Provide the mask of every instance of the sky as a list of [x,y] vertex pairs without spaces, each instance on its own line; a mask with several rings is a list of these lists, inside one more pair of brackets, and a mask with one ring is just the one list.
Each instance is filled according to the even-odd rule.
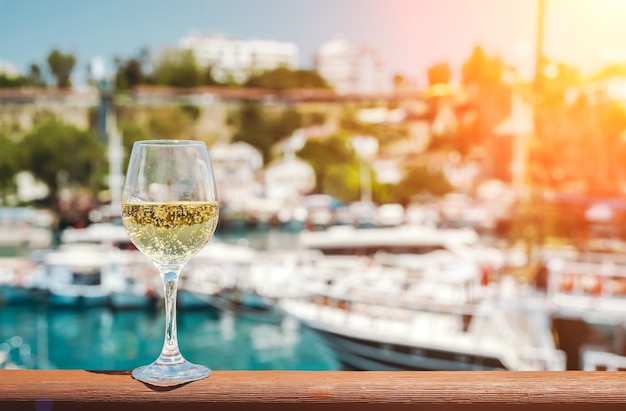
[[[294,42],[298,47],[300,68],[311,68],[315,50],[324,43],[338,37],[375,46],[383,58],[386,75],[401,74],[410,78],[425,79],[427,68],[434,63],[448,62],[455,74],[477,44],[489,53],[500,56],[505,62],[518,68],[523,77],[533,76],[539,0],[102,0],[0,0],[0,61],[9,62],[25,73],[32,62],[46,67],[46,57],[53,48],[78,56],[77,71],[87,72],[88,61],[97,56],[104,58],[110,71],[114,70],[113,57],[131,58],[145,47],[155,56],[164,47],[176,46],[181,38],[193,31],[223,34],[242,39],[265,39]],[[584,71],[596,70],[608,58],[626,58],[626,0],[546,0],[544,51],[548,58],[577,66]]]

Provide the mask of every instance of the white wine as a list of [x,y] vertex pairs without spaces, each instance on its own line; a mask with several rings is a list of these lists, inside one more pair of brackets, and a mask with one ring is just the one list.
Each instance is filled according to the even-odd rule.
[[123,223],[133,244],[144,254],[159,265],[176,265],[184,263],[194,255],[207,244],[214,232],[218,221],[219,210],[218,203],[214,201],[204,202],[181,201],[179,202],[123,202],[122,208]]

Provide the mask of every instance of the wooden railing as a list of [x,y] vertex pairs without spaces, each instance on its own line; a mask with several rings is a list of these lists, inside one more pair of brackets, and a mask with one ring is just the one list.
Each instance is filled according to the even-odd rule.
[[591,372],[575,371],[553,372],[507,372],[503,371],[449,372],[297,371],[216,371],[207,379],[175,387],[166,388],[152,387],[135,380],[126,371],[68,371],[0,370],[0,411],[31,410],[42,411],[77,410],[95,411],[131,409],[135,411],[232,410],[332,410],[351,411],[382,410],[386,411],[405,410],[548,410],[552,411],[605,410],[626,411],[626,372]]

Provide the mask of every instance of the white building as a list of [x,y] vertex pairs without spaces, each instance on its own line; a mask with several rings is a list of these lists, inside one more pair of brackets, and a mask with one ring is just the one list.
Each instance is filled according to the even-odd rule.
[[382,92],[384,88],[382,59],[378,51],[370,45],[339,39],[323,44],[316,53],[314,61],[315,69],[339,94],[356,93],[362,94]]
[[298,47],[295,43],[266,40],[241,40],[214,34],[194,34],[180,39],[179,47],[184,50],[191,50],[198,63],[204,67],[213,66],[212,74],[217,81],[223,81],[230,78],[239,83],[243,82],[252,74],[281,67],[296,68],[298,56]]
[[212,146],[209,151],[211,158],[219,199],[223,202],[233,206],[240,206],[251,198],[258,197],[263,190],[260,176],[263,170],[263,159],[261,153],[251,145],[244,142],[237,142],[232,144],[222,143],[217,143]]

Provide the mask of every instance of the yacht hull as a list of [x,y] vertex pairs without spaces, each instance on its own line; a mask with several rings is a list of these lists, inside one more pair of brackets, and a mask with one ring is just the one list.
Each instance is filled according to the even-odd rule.
[[427,371],[488,370],[503,370],[507,369],[498,358],[469,352],[456,352],[399,343],[382,342],[372,338],[357,337],[318,327],[308,324],[326,343],[346,369],[386,371],[397,370]]

